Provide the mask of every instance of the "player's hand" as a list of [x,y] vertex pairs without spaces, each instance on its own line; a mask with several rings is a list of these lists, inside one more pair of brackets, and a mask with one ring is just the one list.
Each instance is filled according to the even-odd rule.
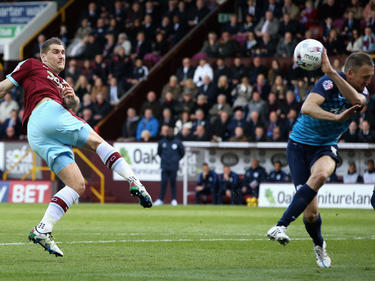
[[65,97],[68,98],[74,98],[75,94],[74,90],[73,89],[69,84],[65,83],[64,86],[65,84],[64,90],[63,88],[62,94],[65,99]]
[[66,107],[76,113],[77,113],[79,106],[80,101],[78,97],[79,96],[76,96],[74,91],[72,87],[66,83],[65,86],[65,87],[62,92],[63,100]]
[[203,190],[203,186],[196,186],[196,191],[199,192]]
[[354,105],[348,109],[347,109],[339,114],[336,115],[336,119],[335,121],[339,122],[343,122],[349,119],[352,115],[356,113],[356,111],[360,109],[361,107],[361,106],[357,104],[355,105]]
[[335,72],[335,71],[330,63],[327,53],[326,49],[324,47],[322,55],[321,69],[324,73],[329,75],[331,73]]

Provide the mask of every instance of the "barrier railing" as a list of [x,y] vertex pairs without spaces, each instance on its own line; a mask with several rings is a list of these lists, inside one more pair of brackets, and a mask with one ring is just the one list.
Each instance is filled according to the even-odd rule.
[[39,171],[50,171],[51,173],[51,181],[55,181],[55,174],[47,167],[41,166],[37,166],[36,163],[36,153],[32,151],[31,147],[30,149],[27,149],[24,155],[23,155],[9,168],[3,173],[3,180],[6,180],[9,173],[19,165],[22,161],[24,159],[31,153],[32,153],[32,168],[26,173],[21,177],[21,180],[25,180],[27,177],[31,175],[31,178],[34,182],[36,179],[36,173]]
[[[73,152],[81,158],[99,177],[100,179],[100,189],[99,193],[93,186],[90,186],[90,189],[93,194],[98,198],[100,203],[103,204],[105,201],[105,194],[104,175],[79,149],[75,148],[74,147]],[[87,182],[85,178],[85,182],[87,185]]]

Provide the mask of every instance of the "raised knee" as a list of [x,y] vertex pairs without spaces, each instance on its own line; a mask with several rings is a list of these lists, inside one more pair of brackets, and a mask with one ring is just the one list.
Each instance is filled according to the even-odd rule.
[[96,139],[89,139],[86,143],[86,147],[93,151],[96,151],[98,146],[100,145],[100,142]]
[[320,171],[322,172],[319,172],[314,175],[313,175],[315,182],[319,184],[321,186],[325,183],[329,176],[330,175],[326,172],[324,171]]
[[96,151],[99,145],[105,141],[97,134],[93,131],[90,131],[89,137],[85,145],[86,148],[88,148],[93,151]]

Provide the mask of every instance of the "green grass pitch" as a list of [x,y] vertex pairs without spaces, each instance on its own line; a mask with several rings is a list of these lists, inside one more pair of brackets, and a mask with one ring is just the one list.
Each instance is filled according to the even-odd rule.
[[0,204],[0,280],[101,280],[232,280],[351,280],[375,280],[375,212],[371,210],[321,210],[324,236],[327,242],[329,255],[332,259],[332,269],[320,269],[316,264],[311,242],[305,230],[300,218],[289,227],[288,233],[292,239],[291,243],[285,247],[265,239],[265,232],[275,223],[284,210],[248,207],[216,206],[166,206],[144,209],[138,205],[120,204],[82,204],[73,206],[66,215],[55,227],[54,236],[65,256],[60,258],[50,255],[39,246],[26,242],[27,233],[40,219],[47,205],[7,204]]

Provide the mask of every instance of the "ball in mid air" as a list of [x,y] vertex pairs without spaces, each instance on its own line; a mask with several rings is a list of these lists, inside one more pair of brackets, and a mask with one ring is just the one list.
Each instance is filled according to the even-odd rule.
[[321,60],[324,47],[320,42],[314,39],[305,39],[298,44],[295,48],[294,53],[294,60],[297,65],[303,69],[311,71],[318,69],[321,65]]

